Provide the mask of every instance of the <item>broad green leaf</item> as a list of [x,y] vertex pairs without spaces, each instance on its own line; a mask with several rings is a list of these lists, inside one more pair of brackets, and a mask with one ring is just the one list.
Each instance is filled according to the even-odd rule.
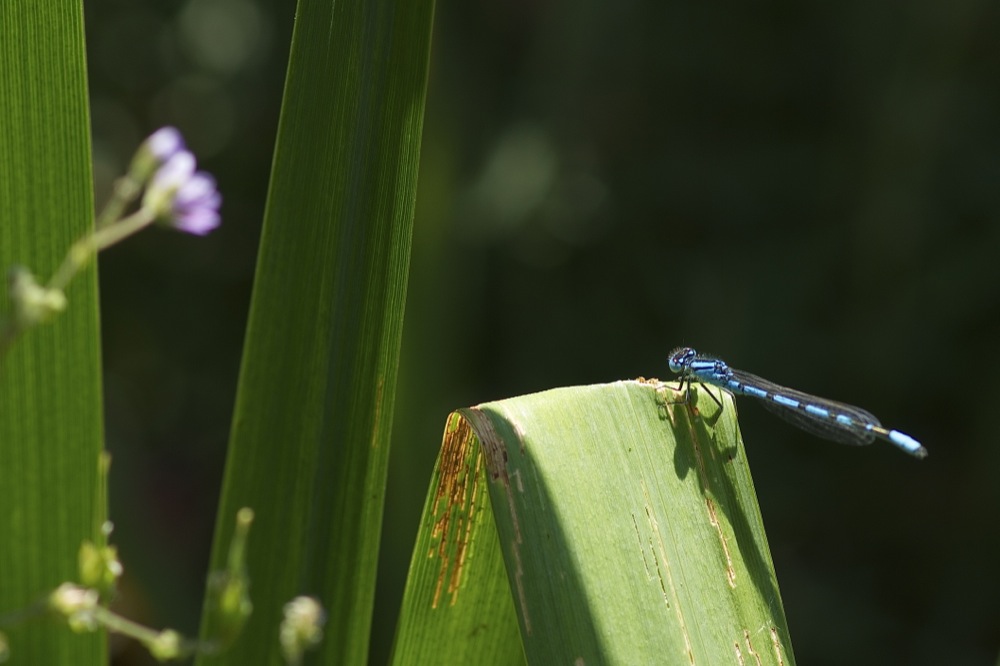
[[[433,499],[463,461],[449,454],[447,434],[414,554],[395,653],[397,663],[420,663],[407,657],[433,645],[450,646],[474,640],[455,628],[474,626],[483,618],[477,644],[488,645],[484,632],[508,637],[510,627],[482,608],[483,589],[490,587],[494,605],[513,604],[528,663],[721,663],[794,664],[794,658],[768,548],[730,397],[725,395],[723,410],[696,386],[689,405],[676,403],[677,395],[666,386],[650,382],[620,382],[606,385],[559,389],[459,410],[450,429],[470,431],[482,456],[467,488],[488,484],[492,508],[481,516],[466,508],[483,540],[466,544],[460,580],[449,580],[454,599],[449,607],[427,603],[436,567],[446,570],[448,549],[429,547],[451,536],[436,527],[443,513]],[[494,523],[506,566],[507,591],[496,591],[496,568],[484,548],[494,547],[488,522]],[[497,655],[484,648],[479,663],[509,663],[508,654]],[[435,615],[460,613],[463,624],[443,622]]]
[[[4,468],[0,490],[0,616],[7,617],[34,604],[60,584],[78,578],[77,559],[82,540],[96,538],[95,527],[106,514],[106,507],[97,505],[99,457],[103,436],[96,271],[92,268],[81,273],[67,290],[68,310],[52,322],[23,333],[0,358],[0,459]],[[17,264],[27,267],[42,281],[48,280],[73,242],[90,230],[93,223],[92,179],[89,155],[89,126],[82,7],[73,1],[4,0],[0,5],[0,271]],[[35,617],[0,629],[10,637],[11,663],[87,665],[106,662],[104,633],[73,635],[64,624]],[[7,313],[8,306],[5,287],[0,312]]]
[[[254,614],[232,650],[218,657],[202,657],[200,663],[279,663],[278,630],[283,605],[299,594],[317,595],[329,613],[318,661],[333,664],[364,664],[367,654],[410,245],[433,7],[431,0],[398,3],[385,0],[299,1],[287,80],[211,566],[222,567],[235,513],[243,505],[256,511],[248,549]],[[202,637],[210,640],[213,626],[205,622]]]

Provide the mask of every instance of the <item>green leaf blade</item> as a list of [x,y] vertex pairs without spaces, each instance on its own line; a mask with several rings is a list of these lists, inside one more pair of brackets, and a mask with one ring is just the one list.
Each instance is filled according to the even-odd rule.
[[[107,509],[97,501],[98,458],[103,442],[99,331],[96,270],[85,270],[68,289],[69,309],[51,323],[23,333],[0,359],[0,456],[6,471],[0,490],[0,529],[4,545],[0,550],[0,616],[27,609],[62,582],[77,579],[77,554],[82,540],[95,538],[95,528]],[[0,268],[23,265],[45,281],[57,267],[71,244],[90,230],[93,216],[92,181],[89,154],[89,124],[81,6],[77,3],[41,3],[13,0],[0,4],[0,170]],[[9,635],[13,663],[97,664],[106,662],[105,634],[76,635],[63,624],[35,618],[0,628]],[[4,288],[2,312],[10,311]]]
[[318,596],[329,616],[318,658],[326,663],[363,663],[367,655],[410,246],[433,3],[337,2],[303,0],[299,5],[256,278],[213,556],[213,568],[221,567],[234,513],[245,505],[258,515],[249,539],[249,565],[255,611],[239,642],[225,655],[200,658],[199,664],[280,662],[277,639],[282,605],[300,593]]

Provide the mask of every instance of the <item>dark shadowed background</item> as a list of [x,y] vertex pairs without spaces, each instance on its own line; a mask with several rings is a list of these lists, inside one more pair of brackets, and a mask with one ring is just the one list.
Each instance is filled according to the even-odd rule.
[[[799,664],[993,664],[1000,646],[1000,481],[1000,445],[992,424],[1000,397],[1000,127],[1000,8],[987,0],[877,3],[849,0],[832,4],[546,1],[438,3],[371,663],[386,662],[419,515],[447,413],[458,407],[559,386],[667,374],[666,355],[681,343],[717,354],[737,367],[799,389],[862,406],[924,442],[931,455],[921,463],[884,444],[858,450],[819,441],[743,401],[740,419]],[[196,631],[249,301],[295,5],[274,0],[92,1],[86,7],[98,203],[144,134],[166,123],[179,126],[224,193],[224,226],[205,240],[154,229],[106,253],[100,263],[108,443],[112,455],[112,515],[126,571],[121,610],[149,623]],[[140,651],[124,645],[118,664],[145,663]]]

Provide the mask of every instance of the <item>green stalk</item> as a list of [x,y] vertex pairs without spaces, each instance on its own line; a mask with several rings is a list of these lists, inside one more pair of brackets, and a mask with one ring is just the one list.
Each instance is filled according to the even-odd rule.
[[[85,270],[68,295],[71,307],[51,324],[23,332],[0,359],[0,458],[4,475],[0,487],[0,616],[35,606],[62,583],[78,578],[78,553],[84,539],[97,543],[102,538],[96,528],[108,513],[98,492],[98,462],[103,443],[102,398],[96,269]],[[4,0],[0,10],[0,271],[21,264],[37,275],[50,275],[73,242],[94,229],[83,19],[81,3]],[[104,633],[75,634],[64,623],[34,620],[0,628],[9,636],[11,663],[84,666],[107,662]],[[10,312],[6,296],[0,299],[0,312]]]
[[[241,506],[255,510],[255,529],[246,549],[254,613],[229,653],[197,659],[199,664],[281,663],[279,628],[283,606],[299,594],[316,596],[329,614],[317,658],[328,664],[362,664],[367,659],[415,196],[433,4],[428,0],[400,3],[387,0],[299,0],[298,9],[234,417],[212,559],[213,569],[222,568],[233,515]],[[213,626],[203,622],[202,638],[211,641]]]

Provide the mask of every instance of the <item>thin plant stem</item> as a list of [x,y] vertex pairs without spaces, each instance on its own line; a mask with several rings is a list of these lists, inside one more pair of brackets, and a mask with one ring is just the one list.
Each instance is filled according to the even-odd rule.
[[93,234],[86,236],[75,243],[70,249],[62,265],[47,285],[49,289],[63,290],[74,276],[100,251],[113,245],[151,224],[155,221],[154,215],[146,209],[141,208],[130,216],[123,218],[116,223],[97,228]]
[[127,205],[135,199],[142,190],[142,183],[128,174],[115,181],[113,188],[113,195],[97,219],[95,227],[99,230],[109,226],[119,219]]

